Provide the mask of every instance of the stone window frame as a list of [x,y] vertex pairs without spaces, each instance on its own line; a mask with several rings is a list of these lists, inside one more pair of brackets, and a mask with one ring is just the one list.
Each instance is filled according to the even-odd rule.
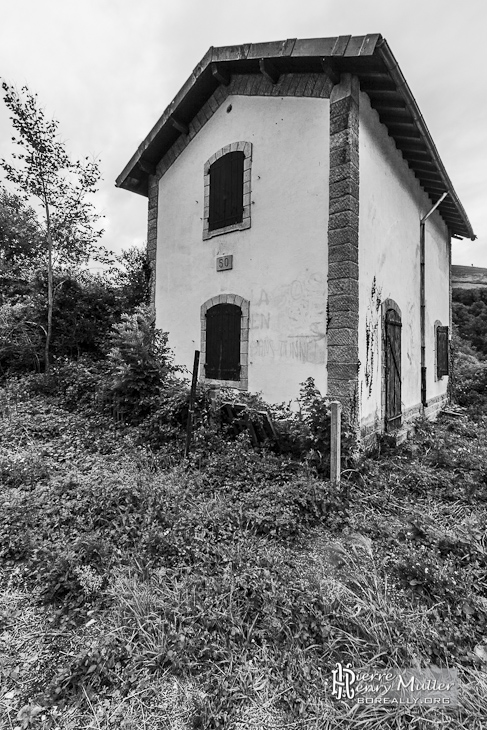
[[[201,307],[201,343],[200,350],[201,354],[200,369],[200,381],[215,385],[243,390],[248,390],[248,360],[249,338],[249,320],[250,302],[239,295],[233,294],[220,294],[205,301]],[[213,379],[205,377],[206,345],[206,314],[209,308],[219,304],[234,304],[240,308],[242,313],[241,319],[240,342],[240,377],[237,381]]]
[[[216,236],[236,231],[244,230],[251,227],[251,176],[252,154],[252,143],[247,141],[237,141],[223,147],[213,154],[204,164],[204,204],[203,227],[203,240],[208,240]],[[209,225],[210,183],[210,167],[216,160],[231,152],[236,152],[240,151],[244,153],[243,180],[243,221],[209,231]]]
[[[402,312],[396,301],[390,298],[387,298],[381,302],[381,338],[382,342],[381,351],[381,400],[382,422],[386,425],[386,329],[385,322],[386,314],[389,309],[393,309],[399,316],[402,324]],[[404,424],[405,419],[404,416],[405,410],[402,398],[403,372],[401,363],[401,401],[402,423],[400,429]],[[402,361],[403,350],[401,340],[401,361]]]

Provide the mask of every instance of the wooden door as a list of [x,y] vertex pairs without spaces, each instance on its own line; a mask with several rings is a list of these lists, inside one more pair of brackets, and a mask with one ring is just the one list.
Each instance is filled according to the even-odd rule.
[[240,379],[240,361],[241,309],[235,304],[219,304],[210,308],[206,314],[206,351],[205,374],[207,378],[236,381]]
[[391,431],[400,427],[402,414],[401,399],[401,330],[402,326],[400,314],[393,309],[388,309],[385,318],[385,425],[386,431]]

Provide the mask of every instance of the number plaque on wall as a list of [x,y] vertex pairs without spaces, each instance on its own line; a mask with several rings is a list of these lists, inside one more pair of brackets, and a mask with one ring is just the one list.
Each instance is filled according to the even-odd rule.
[[224,256],[217,257],[216,262],[216,270],[219,271],[229,270],[233,268],[233,255],[228,255]]

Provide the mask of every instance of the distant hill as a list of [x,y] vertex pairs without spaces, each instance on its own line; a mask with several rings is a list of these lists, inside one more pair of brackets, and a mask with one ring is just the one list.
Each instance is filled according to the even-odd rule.
[[[475,350],[485,356],[487,356],[487,284],[481,284],[474,287],[455,287],[453,284],[452,303],[452,314],[453,324],[457,326],[459,335],[473,346]],[[478,271],[485,271],[487,274],[487,269],[475,269]],[[459,268],[469,268],[467,267],[456,267]]]
[[452,289],[470,289],[487,287],[487,268],[483,268],[471,266],[452,265],[451,269],[452,279]]

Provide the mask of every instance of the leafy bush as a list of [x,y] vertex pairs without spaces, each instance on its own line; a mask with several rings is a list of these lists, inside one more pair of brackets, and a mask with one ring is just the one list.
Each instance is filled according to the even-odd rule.
[[452,308],[453,322],[457,327],[461,338],[467,341],[480,353],[487,356],[487,289],[482,288],[480,289],[457,289],[452,292]]
[[161,399],[161,392],[166,380],[178,370],[172,363],[172,354],[167,343],[168,335],[155,328],[155,316],[147,306],[138,306],[133,314],[123,314],[121,323],[114,325],[110,337],[110,349],[108,353],[108,360],[110,367],[110,377],[105,389],[105,394],[116,400],[126,420],[132,423],[139,423],[159,407]]
[[140,305],[150,305],[151,268],[146,249],[133,246],[115,257],[116,265],[109,270],[108,279],[116,292],[121,306],[121,311],[130,312]]
[[[320,475],[329,476],[330,460],[331,419],[330,400],[322,396],[311,377],[301,384],[300,395],[297,400],[299,409],[297,413],[293,412],[284,413],[276,423],[282,450],[306,461],[307,465],[312,468]],[[341,425],[341,441],[342,463],[354,462],[357,447],[356,435],[351,427],[346,414],[342,414]]]
[[99,637],[93,645],[82,650],[65,666],[58,671],[47,687],[46,698],[50,703],[58,703],[74,693],[81,693],[82,689],[91,694],[113,688],[121,668],[126,664],[129,657],[126,644],[117,637],[109,636],[105,637]]
[[14,304],[7,303],[0,305],[0,375],[30,370],[39,371],[41,363],[41,352],[43,341],[43,332],[37,321],[36,301],[31,296],[26,296]]
[[13,456],[11,455],[0,456],[0,483],[9,488],[17,488],[22,487],[33,488],[49,478],[49,470],[43,458],[38,452],[32,451]]
[[[121,312],[131,312],[139,305],[149,303],[151,271],[145,250],[134,247],[111,259],[112,267],[101,274],[94,274],[80,268],[84,253],[72,236],[63,236],[71,251],[64,251],[63,265],[53,269],[52,353],[55,358],[78,358],[83,355],[98,359],[104,358],[104,344],[113,324],[120,321]],[[45,237],[34,210],[25,205],[20,196],[8,192],[0,186],[0,374],[42,370],[47,327],[47,253]]]
[[464,372],[458,371],[454,393],[455,401],[462,406],[468,407],[471,411],[475,411],[479,414],[485,413],[487,404],[487,364],[481,364],[476,370]]
[[[122,311],[116,290],[102,277],[83,272],[75,276],[58,274],[55,280],[56,284],[53,312],[52,352],[55,357],[77,359],[83,355],[96,359],[103,359],[105,344],[113,324],[119,321]],[[45,281],[39,284],[45,288]]]

